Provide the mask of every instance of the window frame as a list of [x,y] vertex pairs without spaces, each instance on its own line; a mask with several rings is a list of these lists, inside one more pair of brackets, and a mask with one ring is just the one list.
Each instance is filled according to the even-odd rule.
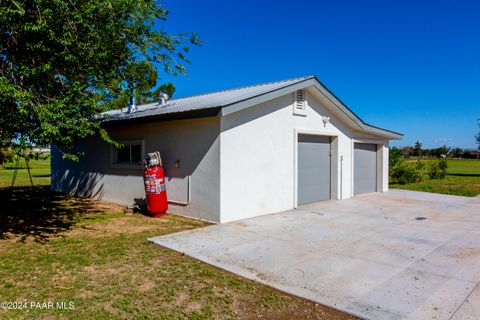
[[[140,163],[138,164],[130,162],[128,163],[117,163],[117,152],[118,148],[111,144],[110,153],[110,167],[118,169],[133,169],[142,170],[144,169],[143,164],[143,160],[145,157],[145,144],[144,139],[130,139],[126,140],[120,139],[112,139],[120,144],[127,145],[140,145],[141,147],[140,159]],[[132,152],[130,146],[130,160],[131,162]]]

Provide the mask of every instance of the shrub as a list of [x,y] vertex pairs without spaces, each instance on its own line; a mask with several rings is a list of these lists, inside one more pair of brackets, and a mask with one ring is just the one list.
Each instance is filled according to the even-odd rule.
[[444,177],[442,174],[438,164],[438,162],[434,162],[430,165],[429,174],[429,178],[432,179],[443,179]]
[[417,159],[417,161],[415,165],[415,169],[416,169],[419,175],[419,180],[422,180],[423,175],[425,170],[426,164],[419,159]]
[[391,148],[390,147],[389,156],[389,173],[391,177],[396,168],[404,162],[404,158],[401,152],[402,151],[395,147]]
[[432,163],[430,167],[429,174],[430,179],[444,179],[446,175],[447,171],[448,165],[447,161],[445,159],[441,159]]
[[0,168],[2,168],[4,162],[8,162],[12,161],[14,155],[11,150],[10,150],[6,148],[0,148]]
[[442,172],[446,175],[448,167],[448,163],[446,159],[440,159],[438,162],[440,170],[442,170]]
[[417,182],[421,180],[421,176],[418,170],[414,167],[402,162],[402,163],[395,167],[392,171],[391,178],[393,183],[404,184],[412,183]]
[[418,161],[416,166],[412,166],[404,162],[404,158],[401,151],[397,148],[394,147],[390,149],[389,160],[389,164],[390,182],[393,183],[404,184],[417,182],[421,180],[421,173],[426,165],[422,162]]

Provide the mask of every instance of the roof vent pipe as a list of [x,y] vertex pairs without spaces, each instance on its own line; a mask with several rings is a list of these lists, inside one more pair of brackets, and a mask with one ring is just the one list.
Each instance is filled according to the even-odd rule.
[[127,112],[127,113],[131,114],[129,113],[133,113],[137,111],[138,111],[136,103],[136,98],[135,96],[131,96],[130,99],[129,106]]
[[164,93],[165,92],[160,92],[158,98],[159,98],[159,102],[160,106],[165,106],[167,102],[169,97],[168,94]]

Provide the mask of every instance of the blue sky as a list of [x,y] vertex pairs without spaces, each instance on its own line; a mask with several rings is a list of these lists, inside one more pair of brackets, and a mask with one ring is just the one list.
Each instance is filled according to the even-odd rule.
[[405,133],[404,140],[392,143],[397,146],[410,145],[419,140],[428,148],[446,145],[467,148],[475,147],[474,136],[479,130],[476,120],[480,117],[480,2],[456,0],[448,1],[301,1],[211,1],[165,0],[164,4],[170,11],[169,21],[160,24],[165,30],[173,33],[197,31],[204,42],[202,46],[191,50],[187,77],[162,77],[161,82],[172,81],[177,88],[176,97],[306,75],[315,75],[366,122]]

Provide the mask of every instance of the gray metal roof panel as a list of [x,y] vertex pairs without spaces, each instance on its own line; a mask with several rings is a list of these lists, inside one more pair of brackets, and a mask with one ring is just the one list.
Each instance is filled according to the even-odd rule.
[[169,100],[166,105],[162,106],[157,102],[137,106],[138,111],[131,113],[127,113],[126,109],[109,111],[104,113],[106,121],[125,120],[129,119],[181,112],[213,108],[226,106],[241,101],[270,92],[299,83],[308,79],[314,78],[314,76],[309,76],[255,85],[214,92],[210,93],[191,96]]

